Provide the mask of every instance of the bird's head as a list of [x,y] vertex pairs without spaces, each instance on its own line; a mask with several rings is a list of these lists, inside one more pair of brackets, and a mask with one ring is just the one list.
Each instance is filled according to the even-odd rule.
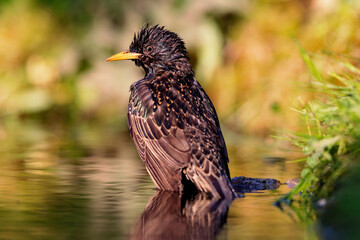
[[134,38],[128,50],[114,55],[107,59],[106,61],[126,60],[130,59],[135,61],[136,65],[144,68],[146,75],[155,73],[156,71],[163,70],[181,69],[192,72],[184,43],[180,37],[177,34],[167,30],[163,27],[156,25],[152,27],[146,24],[139,32],[134,34]]

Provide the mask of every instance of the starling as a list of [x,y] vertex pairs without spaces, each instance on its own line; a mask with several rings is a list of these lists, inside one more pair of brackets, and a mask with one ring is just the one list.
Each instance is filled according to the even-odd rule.
[[132,84],[130,88],[130,95],[128,109],[128,128],[140,156],[145,165],[147,170],[153,181],[159,189],[170,191],[180,191],[189,184],[200,191],[210,193],[213,198],[235,198],[237,195],[231,184],[228,166],[228,154],[215,109],[210,99],[194,76],[194,72],[189,62],[189,58],[183,41],[177,34],[157,25],[151,27],[147,24],[136,34],[128,50],[111,56],[107,61],[113,61],[130,59],[145,70],[144,78]]

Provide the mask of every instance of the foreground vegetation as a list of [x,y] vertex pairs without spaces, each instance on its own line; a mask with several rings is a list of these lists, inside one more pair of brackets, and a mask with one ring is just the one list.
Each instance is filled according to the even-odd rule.
[[[360,200],[358,189],[359,170],[360,134],[360,70],[355,64],[359,64],[359,60],[330,55],[320,57],[330,66],[329,71],[324,77],[311,60],[319,56],[311,55],[299,47],[302,56],[312,75],[314,80],[311,85],[310,90],[315,93],[316,99],[306,103],[302,102],[298,103],[294,110],[300,113],[307,129],[307,133],[293,133],[289,135],[292,143],[299,147],[306,156],[303,160],[307,162],[301,174],[301,179],[295,188],[286,196],[282,200],[292,205],[294,199],[299,200],[301,206],[307,206],[310,212],[316,208],[320,207],[321,211],[317,211],[313,217],[317,215],[322,226],[321,234],[325,237],[331,233],[324,227],[329,226],[334,227],[332,234],[337,237],[346,236],[346,240],[360,236],[356,229],[356,223],[359,217],[355,211],[360,214],[357,201]],[[345,231],[350,228],[349,232]],[[339,231],[343,231],[340,235]]]

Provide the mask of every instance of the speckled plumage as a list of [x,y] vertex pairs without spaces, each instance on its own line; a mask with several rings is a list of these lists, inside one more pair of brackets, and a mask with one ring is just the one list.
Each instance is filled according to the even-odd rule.
[[192,182],[198,190],[211,193],[213,197],[221,198],[228,197],[235,197],[236,194],[231,184],[228,166],[228,157],[225,142],[221,132],[217,115],[211,101],[203,89],[194,77],[194,73],[188,59],[186,49],[183,42],[176,34],[156,25],[152,27],[146,26],[137,34],[135,34],[134,39],[129,48],[130,52],[141,53],[141,58],[134,60],[137,65],[143,67],[145,71],[145,77],[131,85],[131,91],[128,109],[128,125],[130,134],[136,145],[139,154],[156,186],[160,189],[174,191],[181,191],[185,182]]

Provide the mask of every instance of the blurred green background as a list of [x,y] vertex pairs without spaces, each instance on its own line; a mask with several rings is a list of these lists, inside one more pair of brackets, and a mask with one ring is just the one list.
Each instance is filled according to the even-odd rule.
[[[5,139],[12,126],[30,119],[52,126],[84,121],[96,124],[115,125],[120,129],[126,129],[126,113],[130,84],[143,76],[143,72],[131,62],[104,63],[105,59],[113,54],[128,48],[134,33],[146,23],[164,25],[181,36],[185,41],[198,79],[212,99],[222,122],[223,127],[237,133],[244,133],[267,137],[275,130],[297,130],[299,126],[298,115],[289,108],[300,98],[305,101],[313,96],[307,89],[312,80],[297,50],[295,40],[310,52],[329,52],[360,57],[359,1],[353,0],[262,0],[224,1],[220,0],[202,1],[176,0],[172,1],[78,0],[1,0],[0,5],[0,138]],[[330,66],[324,65],[319,67],[325,69]]]

